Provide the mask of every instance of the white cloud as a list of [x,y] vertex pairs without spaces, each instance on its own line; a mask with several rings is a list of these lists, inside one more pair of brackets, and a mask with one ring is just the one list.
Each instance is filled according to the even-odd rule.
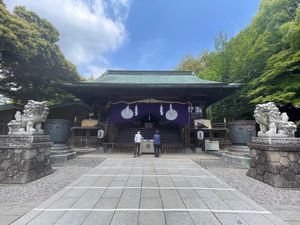
[[10,10],[19,5],[24,5],[30,10],[34,11],[40,16],[45,18],[55,26],[60,31],[60,39],[59,44],[66,57],[80,68],[83,75],[94,73],[96,68],[102,68],[101,70],[110,65],[104,56],[108,53],[117,50],[127,39],[127,33],[124,25],[124,21],[127,17],[130,5],[130,0],[44,0],[40,1],[32,0],[6,0],[5,3]]

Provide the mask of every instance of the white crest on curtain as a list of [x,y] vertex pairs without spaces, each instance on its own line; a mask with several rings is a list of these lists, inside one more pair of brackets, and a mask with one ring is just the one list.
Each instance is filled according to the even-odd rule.
[[166,115],[165,115],[167,120],[173,121],[174,120],[178,117],[178,113],[177,111],[173,109],[172,104],[170,104],[169,109],[166,113]]
[[133,117],[134,113],[133,112],[129,107],[129,105],[127,105],[126,108],[124,108],[121,112],[121,116],[125,119],[131,119]]

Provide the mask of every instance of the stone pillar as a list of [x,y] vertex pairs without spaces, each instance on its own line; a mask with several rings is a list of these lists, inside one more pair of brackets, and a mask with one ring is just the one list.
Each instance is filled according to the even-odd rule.
[[246,174],[251,177],[264,182],[268,184],[276,187],[293,188],[300,188],[300,138],[286,137],[287,138],[264,137],[252,137],[252,141],[249,145],[251,158],[250,163],[250,168]]
[[47,135],[0,135],[0,183],[26,183],[37,179],[52,173],[49,157],[51,150],[51,146],[50,137]]

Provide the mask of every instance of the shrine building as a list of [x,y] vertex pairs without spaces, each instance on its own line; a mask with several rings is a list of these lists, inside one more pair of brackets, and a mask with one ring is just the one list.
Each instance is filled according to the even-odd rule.
[[[134,147],[133,140],[134,134],[139,130],[145,139],[152,139],[155,130],[159,130],[161,135],[162,151],[178,150],[188,147],[195,143],[195,130],[204,129],[214,129],[215,132],[227,130],[223,127],[197,127],[195,121],[206,119],[206,108],[210,105],[224,98],[240,88],[240,84],[225,84],[220,82],[205,80],[198,77],[192,72],[188,71],[142,71],[120,70],[108,70],[95,80],[64,84],[64,88],[80,99],[84,102],[92,106],[93,112],[92,118],[97,121],[91,129],[83,126],[78,127],[74,127],[73,141],[76,146],[76,136],[83,136],[82,132],[86,129],[90,130],[89,136],[101,127],[104,131],[105,136],[103,142],[112,144],[115,150],[122,151],[130,151]],[[208,137],[214,138],[209,132]]]

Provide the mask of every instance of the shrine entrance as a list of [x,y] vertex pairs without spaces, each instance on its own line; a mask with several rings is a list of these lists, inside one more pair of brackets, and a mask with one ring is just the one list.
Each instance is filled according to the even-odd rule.
[[162,148],[163,152],[178,151],[183,149],[184,143],[183,127],[188,123],[188,103],[169,103],[164,102],[148,103],[138,101],[130,104],[118,103],[111,105],[110,118],[110,123],[113,123],[116,131],[114,141],[116,144],[116,149],[123,151],[131,151],[134,146],[133,140],[137,131],[140,131],[145,141],[146,140],[152,140],[154,134],[156,130],[159,130],[161,136]]

